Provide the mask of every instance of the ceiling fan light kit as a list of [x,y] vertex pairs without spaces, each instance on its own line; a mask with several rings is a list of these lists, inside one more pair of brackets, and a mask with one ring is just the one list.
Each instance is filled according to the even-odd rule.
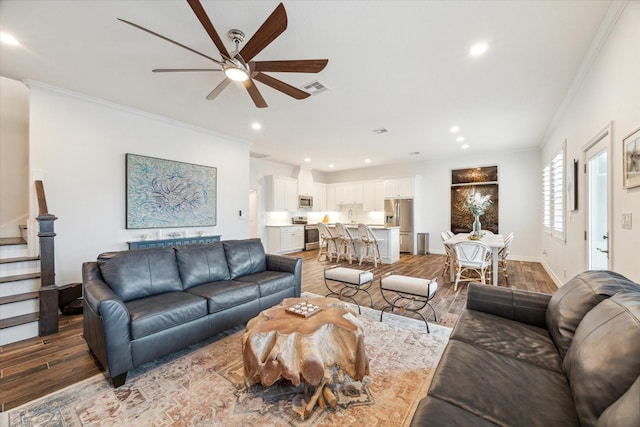
[[245,35],[242,31],[235,29],[230,30],[227,35],[232,40],[236,47],[235,52],[229,53],[210,20],[199,0],[186,0],[189,5],[221,55],[221,60],[215,59],[173,40],[131,22],[118,18],[123,22],[208,59],[219,65],[223,69],[187,68],[156,69],[152,72],[162,72],[224,71],[225,79],[205,97],[209,100],[213,100],[227,87],[230,81],[242,82],[256,107],[261,108],[268,106],[253,80],[260,82],[295,99],[303,99],[310,97],[308,93],[264,73],[272,72],[319,73],[328,63],[328,59],[296,60],[268,61],[251,61],[255,57],[287,28],[287,16],[284,6],[281,2],[241,50],[238,46],[244,42]]

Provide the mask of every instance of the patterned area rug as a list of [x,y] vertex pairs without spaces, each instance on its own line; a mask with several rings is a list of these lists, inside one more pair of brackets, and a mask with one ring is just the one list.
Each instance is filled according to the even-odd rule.
[[434,370],[452,330],[430,323],[430,334],[426,333],[424,322],[385,313],[383,323],[379,322],[379,311],[364,308],[360,318],[364,324],[366,353],[370,359],[370,374],[361,381],[351,381],[346,374],[343,384],[334,383],[334,392],[339,401],[336,408],[315,409],[307,419],[302,420],[301,414],[305,405],[303,387],[296,388],[284,380],[266,389],[259,385],[245,388],[241,352],[241,339],[244,328],[238,327],[204,342],[142,366],[131,372],[124,386],[114,390],[101,374],[10,411],[6,421],[10,426],[273,426],[401,426],[409,423],[419,400],[425,395]]

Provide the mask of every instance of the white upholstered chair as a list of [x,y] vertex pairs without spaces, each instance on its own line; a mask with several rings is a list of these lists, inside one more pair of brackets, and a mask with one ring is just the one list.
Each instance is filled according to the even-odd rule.
[[[485,244],[478,241],[463,241],[454,245],[456,272],[454,291],[457,291],[457,286],[460,281],[479,281],[485,285],[486,279],[487,273],[491,265],[491,252],[489,247]],[[473,277],[470,273],[476,273],[478,277]]]

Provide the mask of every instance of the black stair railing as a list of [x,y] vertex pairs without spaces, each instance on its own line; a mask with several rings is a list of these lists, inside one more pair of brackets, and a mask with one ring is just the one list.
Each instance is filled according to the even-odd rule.
[[40,251],[41,285],[39,292],[39,336],[49,335],[58,332],[58,291],[55,282],[55,250],[54,241],[56,234],[54,231],[54,222],[58,218],[48,212],[46,198],[42,181],[38,180],[35,183],[37,199],[39,208],[39,216],[35,218],[39,223],[39,232],[38,232]]

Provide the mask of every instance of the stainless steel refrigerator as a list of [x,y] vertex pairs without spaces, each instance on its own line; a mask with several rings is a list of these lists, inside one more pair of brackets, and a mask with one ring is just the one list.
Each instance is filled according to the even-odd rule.
[[385,199],[385,226],[400,226],[400,252],[404,252],[413,253],[413,199]]

